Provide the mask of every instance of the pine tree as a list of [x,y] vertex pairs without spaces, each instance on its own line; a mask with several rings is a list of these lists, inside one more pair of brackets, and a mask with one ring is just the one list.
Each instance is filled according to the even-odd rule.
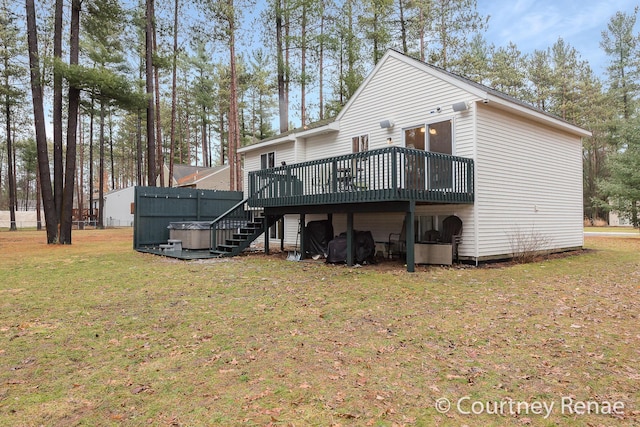
[[154,19],[154,0],[145,0],[145,77],[147,102],[146,113],[147,159],[148,175],[147,184],[150,186],[156,186],[156,179],[157,175],[156,166],[155,116],[154,111],[154,95],[153,54],[153,43],[155,30]]
[[375,65],[383,55],[391,41],[391,23],[388,18],[392,13],[393,0],[368,0],[363,3],[364,9],[364,14],[360,17],[359,22],[364,31],[364,37],[371,42],[372,54],[372,64]]
[[169,187],[173,186],[173,178],[175,154],[176,140],[177,102],[177,71],[178,49],[179,6],[179,0],[174,0],[173,40],[172,61],[171,107],[170,137],[169,158],[169,174],[168,179]]
[[253,55],[252,59],[249,63],[249,74],[250,78],[249,87],[250,108],[251,138],[251,142],[256,142],[260,140],[274,135],[275,133],[271,126],[271,120],[277,105],[273,96],[274,88],[270,81],[268,54],[261,50],[257,50]]
[[195,74],[192,87],[193,101],[200,119],[200,145],[202,156],[202,165],[206,167],[211,167],[211,155],[207,138],[208,134],[208,126],[210,122],[210,117],[213,111],[216,95],[215,87],[213,77],[214,71],[214,67],[210,60],[210,54],[204,41],[196,39],[195,41],[194,54],[188,60]]
[[425,46],[427,61],[446,69],[454,69],[458,64],[470,36],[484,30],[488,19],[478,14],[476,0],[432,0],[430,6],[429,14],[432,20],[427,21],[426,32],[434,42],[431,46]]
[[640,38],[632,33],[636,22],[638,7],[635,7],[633,14],[618,12],[611,19],[607,26],[607,30],[602,32],[602,39],[600,44],[604,51],[611,60],[607,68],[609,88],[616,101],[617,110],[621,112],[623,119],[629,119],[634,109],[633,104],[639,88],[638,83],[640,72],[638,65],[640,52],[638,43]]
[[608,94],[610,99],[609,110],[613,112],[607,124],[611,137],[608,145],[603,145],[604,157],[610,152],[617,150],[607,158],[605,172],[598,182],[603,194],[599,201],[603,207],[609,202],[611,208],[630,219],[636,228],[639,224],[638,214],[640,195],[640,134],[637,129],[640,122],[637,113],[637,98],[640,87],[638,80],[640,76],[640,36],[633,33],[639,8],[637,6],[631,14],[618,12],[610,19],[606,30],[602,32],[601,47],[610,59],[607,69],[609,89]]
[[206,14],[210,17],[212,22],[217,24],[217,35],[228,50],[229,56],[229,99],[228,122],[228,154],[230,170],[230,190],[241,190],[243,181],[241,163],[237,150],[240,145],[240,134],[238,96],[238,80],[236,50],[236,35],[239,18],[239,14],[242,9],[241,5],[236,5],[233,0],[202,0]]
[[616,210],[623,216],[630,219],[634,227],[640,227],[640,220],[638,212],[640,208],[640,121],[637,117],[625,123],[621,133],[624,143],[620,150],[609,158],[608,162],[609,176],[607,180],[601,183],[602,188],[612,209]]
[[528,99],[533,105],[542,110],[547,111],[551,104],[551,90],[553,77],[553,70],[550,61],[550,52],[547,50],[535,50],[528,59],[527,70],[528,79],[531,83],[531,87]]
[[[68,115],[64,185],[62,197],[62,203],[59,214],[60,218],[60,244],[72,244],[72,228],[75,185],[77,143],[76,139],[77,133],[77,125],[80,95],[80,89],[73,85],[69,85],[68,100]],[[72,0],[72,7],[70,31],[70,57],[69,62],[70,66],[78,65],[79,59],[79,50],[80,14],[81,0]]]
[[32,100],[34,112],[34,124],[36,135],[38,166],[40,181],[41,195],[44,209],[48,244],[57,243],[58,239],[57,216],[52,185],[50,179],[50,172],[46,133],[42,81],[39,57],[37,22],[34,0],[26,0],[26,13],[28,46]]
[[526,59],[512,42],[506,48],[500,47],[492,54],[489,76],[490,86],[504,93],[518,98],[522,97],[522,91],[525,85],[525,69]]
[[577,124],[580,99],[579,86],[579,82],[581,73],[586,64],[580,60],[578,51],[560,38],[551,48],[552,78],[553,85],[552,98],[552,103],[549,111],[570,122]]
[[[99,161],[99,195],[98,228],[103,228],[103,210],[104,174],[105,114],[112,103],[121,107],[134,110],[141,108],[145,101],[143,95],[139,93],[129,77],[130,72],[126,66],[121,37],[124,32],[123,21],[124,12],[117,0],[97,0],[88,4],[88,13],[83,21],[85,38],[85,48],[88,59],[93,63],[92,67],[73,64],[63,68],[63,74],[69,83],[70,87],[90,93],[92,98],[98,99],[100,112],[99,123],[99,148],[100,152]],[[155,165],[151,164],[151,169],[155,169]]]
[[455,72],[479,83],[490,85],[490,64],[492,57],[493,46],[489,47],[482,34],[478,33],[472,39],[468,46],[463,52],[457,65],[453,70]]
[[20,65],[19,56],[23,48],[16,17],[9,7],[7,0],[3,0],[0,12],[0,61],[3,66],[0,72],[0,96],[4,109],[6,136],[7,174],[10,218],[10,230],[17,231],[16,220],[16,209],[17,201],[16,178],[14,159],[14,154],[12,129],[14,120],[14,110],[24,99],[24,93],[20,88],[20,79],[22,75],[26,74],[26,70]]

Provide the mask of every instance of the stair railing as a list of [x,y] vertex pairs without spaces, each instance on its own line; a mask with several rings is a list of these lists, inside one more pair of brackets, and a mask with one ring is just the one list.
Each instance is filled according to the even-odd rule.
[[239,202],[210,223],[210,251],[218,247],[218,245],[225,244],[227,240],[232,239],[234,234],[236,234],[252,220],[253,216],[253,212],[245,208],[249,199],[246,198]]

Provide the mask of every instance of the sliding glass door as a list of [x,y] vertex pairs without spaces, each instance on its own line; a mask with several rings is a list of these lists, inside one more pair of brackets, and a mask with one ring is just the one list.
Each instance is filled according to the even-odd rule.
[[[452,188],[452,178],[451,162],[447,159],[438,157],[431,158],[426,162],[423,156],[410,156],[405,162],[405,171],[407,188],[437,190]],[[452,155],[452,119],[404,129],[404,140],[406,148],[412,148],[431,152]]]

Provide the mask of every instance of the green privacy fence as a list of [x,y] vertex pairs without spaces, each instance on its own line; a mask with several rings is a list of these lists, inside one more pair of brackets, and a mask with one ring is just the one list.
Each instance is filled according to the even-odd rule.
[[138,249],[155,246],[166,242],[169,238],[169,223],[174,222],[197,221],[212,221],[227,211],[243,199],[243,193],[235,191],[224,191],[182,188],[136,187],[134,199],[134,249]]

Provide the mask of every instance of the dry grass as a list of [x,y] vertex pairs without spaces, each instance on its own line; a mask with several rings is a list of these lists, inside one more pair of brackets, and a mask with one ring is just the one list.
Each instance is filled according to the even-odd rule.
[[583,222],[585,228],[586,227],[608,227],[608,224],[606,220],[601,218],[592,219],[588,218],[585,218]]
[[[287,261],[283,257],[255,255],[215,261],[181,262],[132,251],[131,229],[75,232],[73,246],[46,246],[43,232],[0,232],[0,425],[23,426],[123,425],[240,426],[353,426],[495,426],[518,425],[631,426],[640,424],[640,334],[639,325],[640,238],[587,238],[588,253],[521,265],[494,265],[489,268],[420,268],[412,275],[391,264],[359,268]],[[468,395],[461,408],[467,410],[473,401],[543,403],[556,405],[548,418],[531,412],[467,415],[457,412],[455,401]],[[564,396],[582,402],[622,402],[625,409],[618,414],[570,414],[559,407]],[[433,403],[446,397],[455,404],[449,413],[440,415]]]

